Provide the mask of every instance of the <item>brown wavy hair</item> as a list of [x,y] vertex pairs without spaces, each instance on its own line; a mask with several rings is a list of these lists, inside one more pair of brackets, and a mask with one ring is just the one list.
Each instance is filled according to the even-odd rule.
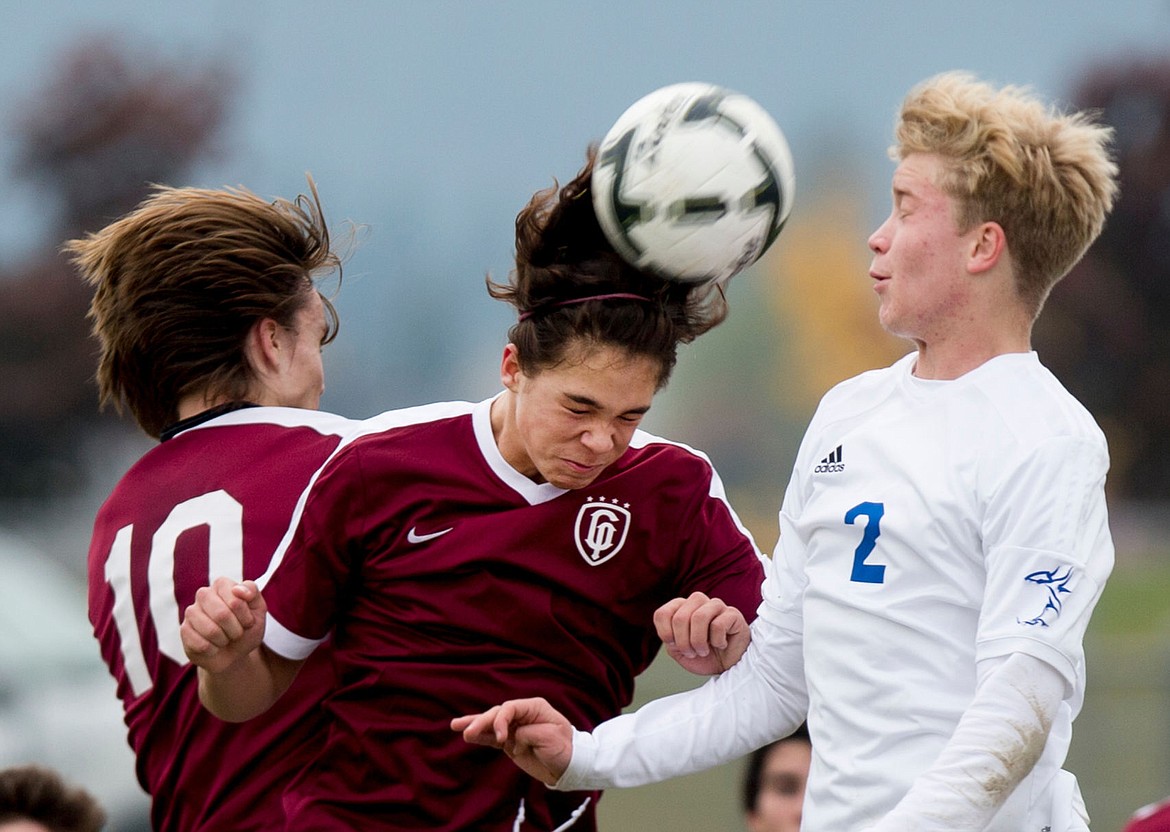
[[[288,327],[327,272],[341,277],[341,257],[333,250],[315,185],[309,177],[309,195],[267,201],[240,187],[217,190],[160,186],[133,211],[99,231],[66,243],[64,247],[95,292],[88,315],[101,351],[96,375],[102,407],[111,403],[119,412],[128,407],[146,434],[157,438],[165,427],[177,420],[179,402],[187,395],[202,391],[207,398],[245,399],[254,376],[243,350],[247,334],[256,322],[268,318]],[[322,295],[329,324],[325,344],[335,337],[340,323],[333,305]]]

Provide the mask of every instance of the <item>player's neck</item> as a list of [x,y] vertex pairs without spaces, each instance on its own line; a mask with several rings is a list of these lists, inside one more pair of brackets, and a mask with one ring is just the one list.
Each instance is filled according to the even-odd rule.
[[[203,392],[186,395],[178,403],[178,421],[181,422],[195,417],[209,410],[233,404],[239,401],[225,396],[207,397]],[[269,403],[250,396],[247,400],[249,404],[264,405]]]
[[192,418],[205,411],[223,404],[227,403],[227,399],[223,397],[208,398],[200,391],[199,393],[189,394],[180,399],[178,407],[178,420],[183,421]]
[[931,340],[913,339],[918,352],[913,375],[919,378],[933,380],[952,380],[960,377],[998,356],[1013,353],[1025,353],[1031,350],[1030,333],[1006,332],[969,331],[965,333],[953,333]]
[[935,317],[911,337],[918,351],[914,376],[930,380],[954,380],[1000,355],[1030,352],[1033,316],[1017,297],[1009,274],[1001,280],[980,284],[959,304],[945,314]]
[[515,394],[509,390],[505,390],[491,403],[490,418],[493,436],[502,457],[511,467],[538,483],[543,482],[538,470],[524,450],[523,444],[520,440],[515,420]]

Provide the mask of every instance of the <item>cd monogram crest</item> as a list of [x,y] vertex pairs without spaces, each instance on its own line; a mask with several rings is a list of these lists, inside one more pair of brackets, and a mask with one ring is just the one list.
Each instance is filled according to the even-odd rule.
[[576,519],[574,535],[577,547],[584,560],[591,565],[598,565],[610,559],[620,551],[626,541],[630,524],[629,503],[622,503],[619,499],[590,498],[580,509]]

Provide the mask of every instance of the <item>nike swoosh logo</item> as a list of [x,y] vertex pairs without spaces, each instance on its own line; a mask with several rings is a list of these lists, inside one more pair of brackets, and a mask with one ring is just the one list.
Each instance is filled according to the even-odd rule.
[[453,526],[433,533],[423,534],[416,533],[416,527],[412,527],[408,532],[407,537],[408,542],[414,544],[425,542],[442,536],[453,530]]

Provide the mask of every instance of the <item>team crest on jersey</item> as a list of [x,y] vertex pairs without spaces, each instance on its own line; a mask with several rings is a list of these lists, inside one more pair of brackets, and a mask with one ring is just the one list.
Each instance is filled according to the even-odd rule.
[[627,539],[630,523],[629,505],[616,498],[590,497],[580,509],[576,519],[574,535],[578,550],[586,562],[594,566],[606,562],[620,551]]

